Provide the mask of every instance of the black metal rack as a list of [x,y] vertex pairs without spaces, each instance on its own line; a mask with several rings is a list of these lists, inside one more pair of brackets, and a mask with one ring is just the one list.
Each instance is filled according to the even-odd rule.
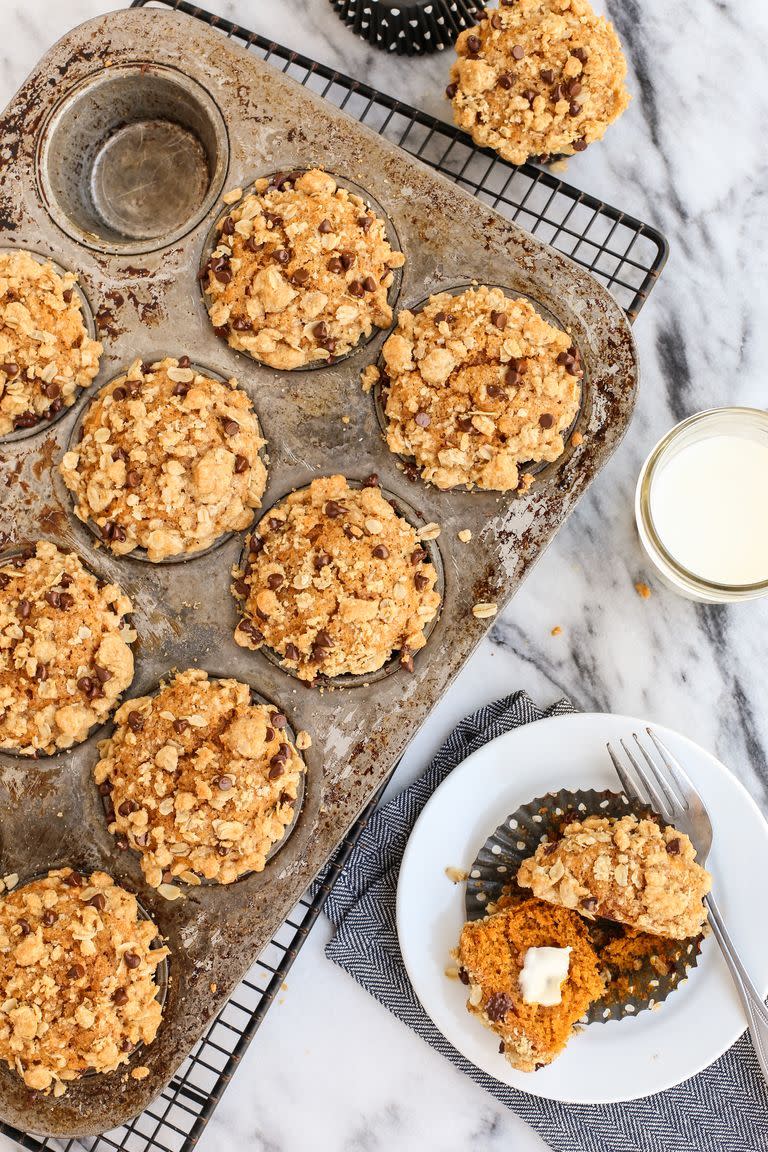
[[[202,21],[257,53],[260,57],[454,181],[500,212],[588,269],[612,293],[633,321],[651,292],[668,256],[668,245],[658,230],[560,180],[555,174],[531,165],[512,167],[490,151],[477,149],[463,132],[374,89],[183,0],[134,0],[132,7],[155,6],[177,10]],[[117,1130],[82,1140],[43,1139],[20,1132],[0,1122],[0,1131],[34,1152],[73,1152],[84,1147],[90,1152],[192,1152],[325,903],[376,802],[376,798],[350,830],[320,879],[301,899],[162,1094],[141,1115]]]

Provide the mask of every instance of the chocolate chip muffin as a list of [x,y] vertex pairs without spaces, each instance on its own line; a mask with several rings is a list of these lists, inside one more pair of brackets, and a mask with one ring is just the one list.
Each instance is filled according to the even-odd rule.
[[625,86],[626,64],[618,38],[611,24],[595,14],[587,0],[505,0],[477,26],[461,33],[456,42],[458,57],[446,93],[452,101],[455,121],[479,146],[492,148],[512,164],[521,164],[531,157],[543,160],[579,152],[603,136],[608,126],[626,109],[630,98]]
[[501,289],[482,286],[457,294],[443,293],[432,297],[419,312],[404,310],[399,314],[396,329],[383,345],[383,370],[373,365],[363,371],[363,387],[381,384],[387,443],[393,453],[413,458],[424,479],[445,490],[461,485],[504,492],[521,486],[520,463],[555,460],[564,451],[563,435],[579,413],[581,370],[578,351],[567,334],[546,322],[526,299],[509,299]]
[[660,828],[653,820],[629,815],[619,819],[592,815],[566,825],[559,840],[540,844],[534,855],[521,863],[516,881],[540,899],[593,916],[605,917],[641,931],[673,939],[683,939],[699,935],[707,919],[703,898],[711,888],[711,875],[695,861],[696,852],[689,838],[672,827]]
[[212,324],[231,346],[279,370],[330,362],[348,353],[375,328],[387,328],[393,319],[388,294],[393,282],[393,271],[404,264],[404,256],[390,247],[384,222],[359,196],[338,185],[331,175],[317,169],[258,179],[252,191],[236,203],[219,223],[217,245],[202,274]]
[[269,850],[282,839],[294,815],[304,762],[286,734],[286,717],[271,706],[251,703],[251,688],[233,679],[210,679],[203,670],[191,669],[174,675],[156,694],[127,701],[117,712],[114,735],[100,744],[100,758],[94,776],[107,805],[110,832],[126,838],[131,847],[140,853],[142,871],[152,888],[179,879],[189,884],[199,884],[202,878],[228,885],[250,871],[263,871]]
[[[535,899],[529,899],[464,925],[455,955],[461,980],[469,987],[467,1009],[500,1038],[500,1050],[515,1069],[530,1072],[548,1064],[564,1049],[578,1022],[591,1004],[603,995],[606,981],[598,958],[589,941],[586,926],[577,913],[554,907]],[[542,949],[568,950],[567,974],[556,1002],[549,1004],[532,1001],[527,997],[523,973],[529,951]]]
[[137,637],[126,618],[133,606],[117,585],[103,583],[85,568],[76,554],[62,552],[49,541],[40,541],[32,550],[0,562],[0,748],[28,754],[51,754],[84,741],[92,727],[106,720],[120,695],[132,682],[134,665],[131,645]]
[[234,379],[224,382],[211,378],[191,366],[187,357],[148,364],[135,360],[128,372],[103,388],[90,405],[83,419],[81,439],[62,458],[61,475],[75,497],[75,512],[82,521],[95,523],[112,551],[120,556],[141,547],[152,562],[203,551],[226,533],[248,527],[266,486],[266,469],[258,453],[265,444],[250,399]]
[[265,644],[280,656],[283,664],[303,680],[372,672],[382,667],[396,651],[405,667],[412,669],[412,655],[426,644],[424,629],[439,610],[440,596],[436,588],[437,575],[417,531],[392,507],[375,482],[356,490],[341,475],[318,479],[279,502],[259,523],[247,544],[245,570],[236,569],[233,590],[244,602],[244,616],[235,633],[236,643],[256,650]]
[[20,429],[33,428],[56,416],[62,409],[73,404],[80,389],[88,386],[98,373],[102,345],[89,337],[83,318],[80,300],[74,288],[77,278],[73,273],[59,274],[49,262],[42,262],[25,250],[0,253],[0,437]]
[[136,898],[100,871],[86,877],[64,867],[0,897],[0,1059],[22,1076],[26,1087],[62,1096],[67,1084],[89,1071],[109,1072],[128,1062],[131,1052],[139,1043],[152,1044],[163,1016],[156,978],[157,966],[168,954],[168,948],[151,946],[159,940],[156,925],[140,916]]

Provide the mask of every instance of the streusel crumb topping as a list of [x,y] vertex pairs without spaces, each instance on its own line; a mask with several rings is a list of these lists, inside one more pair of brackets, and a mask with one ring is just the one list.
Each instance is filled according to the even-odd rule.
[[460,485],[500,491],[514,490],[521,484],[520,463],[555,460],[564,451],[563,434],[571,425],[579,409],[582,371],[578,351],[568,334],[546,322],[526,299],[509,299],[501,289],[482,286],[458,294],[442,293],[432,297],[419,312],[400,311],[396,328],[383,347],[383,372],[373,365],[362,372],[365,390],[380,382],[387,425],[386,441],[392,452],[415,459],[424,479],[445,490]]
[[26,250],[0,253],[0,437],[18,429],[35,427],[57,415],[63,408],[73,404],[80,389],[88,386],[98,373],[102,345],[88,336],[83,317],[80,299],[74,289],[77,279],[74,273],[59,274],[49,262],[43,263]]
[[266,468],[258,453],[265,444],[249,397],[234,379],[224,382],[208,377],[191,366],[188,358],[167,358],[151,365],[135,360],[128,372],[101,389],[84,416],[82,439],[62,458],[61,475],[75,498],[75,512],[81,520],[95,522],[112,551],[121,556],[139,547],[145,549],[149,560],[157,561],[206,549],[221,535],[248,527],[266,486]]
[[660,828],[654,820],[628,815],[619,819],[594,816],[567,824],[560,839],[540,844],[534,856],[522,862],[517,877],[518,883],[542,900],[577,910],[584,915],[605,917],[637,929],[677,940],[695,936],[701,931],[707,918],[703,898],[711,887],[711,875],[695,861],[696,852],[689,838],[671,826]]
[[257,180],[252,192],[235,204],[219,224],[218,243],[203,273],[211,323],[230,345],[277,369],[291,369],[344,356],[376,327],[387,328],[393,319],[388,297],[394,270],[403,265],[405,257],[390,246],[384,221],[359,196],[338,185],[331,175],[317,169]]
[[168,948],[157,946],[157,927],[140,916],[136,898],[101,871],[86,877],[65,867],[0,897],[0,1058],[20,1074],[28,1088],[62,1095],[68,1083],[88,1071],[109,1072],[126,1063],[137,1044],[152,1044],[163,1016],[156,978],[157,965],[168,955]]
[[28,754],[50,754],[85,740],[93,726],[104,721],[133,677],[134,664],[131,646],[137,635],[127,619],[133,604],[117,585],[102,582],[86,569],[75,553],[63,553],[52,542],[39,541],[34,549],[0,563],[0,747]]
[[139,854],[146,880],[153,888],[177,879],[199,885],[201,877],[227,885],[250,871],[263,871],[270,848],[281,840],[293,818],[304,762],[286,734],[286,717],[270,706],[252,703],[249,685],[230,679],[210,679],[203,670],[190,669],[177,674],[154,695],[129,700],[117,711],[115,733],[99,745],[101,757],[95,768],[95,778],[107,805],[110,832],[124,836]]
[[426,644],[424,628],[434,618],[440,605],[436,570],[421,542],[424,538],[392,506],[375,484],[353,489],[342,475],[316,479],[307,488],[294,492],[269,511],[248,541],[246,571],[236,570],[233,591],[244,601],[244,616],[235,633],[237,643],[255,650],[266,643],[302,679],[312,681],[319,675],[362,674],[381,668],[396,651],[406,667],[412,668],[412,655]]

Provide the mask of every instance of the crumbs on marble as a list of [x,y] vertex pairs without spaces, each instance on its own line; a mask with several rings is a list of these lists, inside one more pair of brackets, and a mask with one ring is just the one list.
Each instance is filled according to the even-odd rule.
[[462,543],[466,543],[470,542],[472,538],[472,534],[471,530],[465,528],[461,530],[457,533],[457,537]]
[[149,1068],[145,1066],[138,1066],[133,1068],[130,1074],[133,1079],[139,1081],[145,1079],[149,1074]]
[[469,875],[467,871],[453,866],[447,866],[445,869],[445,874],[452,883],[457,884],[466,881]]
[[211,982],[209,986],[209,989],[212,994],[214,994],[218,991],[218,987],[217,983],[213,982]]
[[561,635],[563,630],[561,626],[557,625],[551,629],[550,635],[554,637]]
[[347,415],[342,415],[341,420],[342,424],[347,425],[349,425],[351,421],[351,417]]
[[570,442],[573,447],[578,447],[583,442],[584,438],[581,432],[576,430],[571,434]]
[[444,971],[445,976],[449,979],[453,980],[458,979],[458,968],[454,965],[448,965]]
[[648,600],[651,596],[651,589],[648,584],[642,581],[637,581],[634,586],[636,593],[640,598]]

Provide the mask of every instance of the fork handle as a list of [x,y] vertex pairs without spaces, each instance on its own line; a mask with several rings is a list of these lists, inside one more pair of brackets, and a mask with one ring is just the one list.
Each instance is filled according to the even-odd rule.
[[768,1010],[746,971],[735,946],[729,935],[714,897],[710,894],[705,897],[709,912],[710,922],[737,989],[747,1017],[751,1039],[764,1079],[768,1084]]

